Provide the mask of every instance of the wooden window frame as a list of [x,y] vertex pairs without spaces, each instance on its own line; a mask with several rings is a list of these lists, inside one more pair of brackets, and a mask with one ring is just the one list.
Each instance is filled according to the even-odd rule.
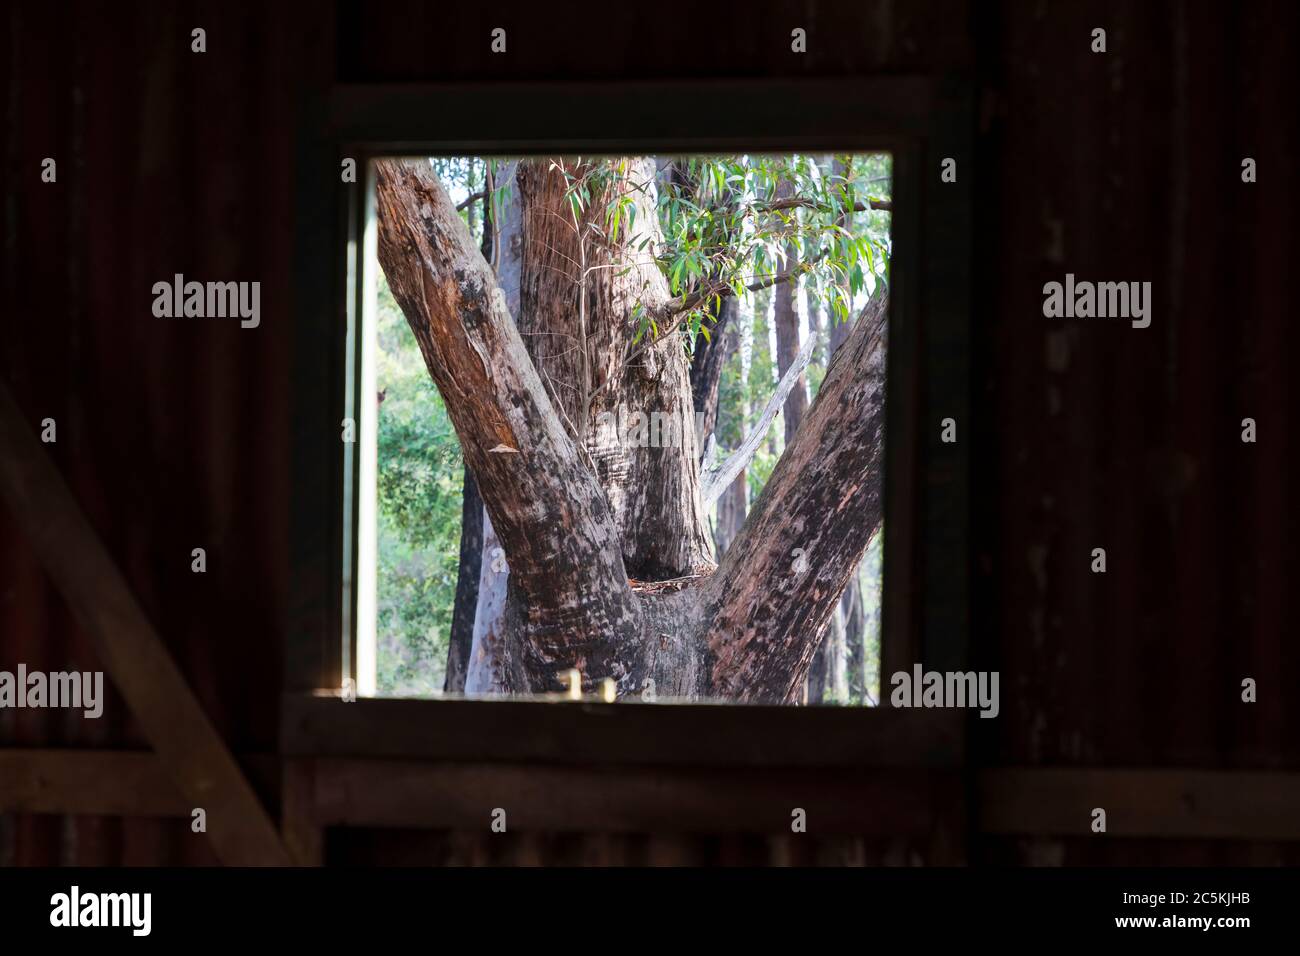
[[[968,466],[965,442],[941,443],[940,421],[951,416],[969,436],[969,331],[972,239],[973,103],[970,83],[961,77],[884,77],[865,79],[566,84],[344,85],[303,106],[297,141],[296,291],[291,538],[291,597],[286,625],[281,744],[286,755],[450,760],[727,765],[954,767],[964,762],[966,713],[889,708],[887,675],[921,661],[929,670],[965,669],[969,613]],[[340,423],[347,413],[347,382],[351,315],[360,316],[362,283],[348,281],[349,254],[360,261],[370,160],[385,155],[589,154],[827,151],[892,153],[893,187],[890,328],[887,374],[884,574],[880,708],[782,707],[382,699],[342,700],[345,583],[342,575],[359,503],[348,492]],[[941,160],[954,157],[961,172],[955,183],[940,182]],[[340,173],[344,158],[356,159],[357,183],[343,183]]]

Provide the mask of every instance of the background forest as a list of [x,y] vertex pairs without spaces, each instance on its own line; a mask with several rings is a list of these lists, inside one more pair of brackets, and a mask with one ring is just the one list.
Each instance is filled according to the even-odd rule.
[[[872,296],[884,296],[888,279],[891,182],[890,156],[871,156],[689,157],[655,160],[661,171],[656,207],[666,242],[656,259],[675,291],[703,275],[719,275],[733,290],[734,313],[717,343],[724,349],[710,458],[725,459],[754,428],[796,350],[812,336],[812,355],[796,389],[806,390],[799,408],[815,398],[835,348]],[[377,510],[378,545],[376,647],[377,693],[384,696],[436,696],[444,691],[460,554],[464,465],[457,436],[409,326],[380,269],[377,317],[378,449]],[[876,533],[830,624],[809,676],[807,703],[873,704],[878,700],[882,529]],[[786,400],[749,464],[708,511],[715,558],[721,558],[794,432],[788,421],[793,397]],[[507,209],[509,184],[495,183],[492,171],[501,160],[466,157],[429,160],[477,242],[491,210]],[[698,341],[711,341],[714,313],[706,303],[683,324],[682,341],[689,357]],[[704,202],[708,191],[727,197],[733,209],[761,208],[768,214],[758,226],[742,215],[720,223],[716,204]],[[782,286],[755,287],[747,278],[771,275],[801,262],[807,265],[788,285],[786,309],[778,307]],[[571,198],[578,209],[590,184],[574,181]],[[610,208],[607,219],[616,231],[624,210]],[[782,201],[790,194],[815,200]]]

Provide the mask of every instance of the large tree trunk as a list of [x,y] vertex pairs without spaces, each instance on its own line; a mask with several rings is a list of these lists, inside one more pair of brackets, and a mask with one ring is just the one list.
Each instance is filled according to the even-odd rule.
[[[518,176],[523,215],[523,251],[519,326],[529,352],[571,436],[583,446],[612,508],[629,574],[647,580],[681,577],[710,564],[699,491],[698,458],[689,372],[685,356],[676,337],[667,338],[627,362],[637,329],[632,310],[638,302],[650,313],[660,312],[670,300],[668,284],[652,258],[659,242],[653,165],[646,159],[627,159],[609,163],[609,169],[622,169],[593,200],[581,222],[575,224],[566,195],[567,179],[551,160],[521,161]],[[609,241],[598,230],[609,194],[629,195],[636,205],[635,228]],[[564,169],[575,178],[592,174],[593,164],[564,164]],[[644,433],[634,429],[639,415],[647,425]],[[645,238],[650,242],[643,251],[636,247]]]
[[[793,702],[813,651],[809,635],[822,631],[879,518],[883,412],[883,326],[860,323],[830,368],[821,393],[721,566],[709,575],[696,485],[698,467],[691,428],[672,447],[629,447],[594,426],[596,409],[692,409],[685,357],[675,333],[662,337],[627,366],[632,288],[613,281],[629,263],[626,250],[594,237],[585,249],[544,218],[556,194],[545,163],[526,163],[519,176],[525,214],[524,273],[518,329],[490,270],[425,162],[378,162],[379,258],[448,409],[511,573],[495,661],[500,690],[523,693],[560,688],[559,672],[576,666],[588,686],[611,676],[619,694],[637,693],[652,679],[660,696]],[[634,587],[627,570],[636,567],[642,578],[703,574],[685,581]],[[662,279],[652,263],[634,288],[643,302]],[[554,344],[538,351],[539,371],[529,353],[540,339],[570,338],[569,353]],[[530,239],[555,270],[529,272]],[[798,547],[808,567],[792,570],[791,549]],[[586,407],[573,401],[577,389],[585,389]],[[652,206],[637,221],[654,225]],[[582,262],[614,266],[588,272]]]

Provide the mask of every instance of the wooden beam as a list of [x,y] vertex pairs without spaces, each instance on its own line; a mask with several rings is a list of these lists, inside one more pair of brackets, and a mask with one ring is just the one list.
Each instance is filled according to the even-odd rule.
[[145,817],[188,817],[192,806],[179,792],[155,754],[148,752],[81,750],[0,749],[0,812]]
[[[322,860],[324,826],[480,828],[486,808],[505,807],[512,827],[593,832],[770,832],[774,808],[803,806],[824,832],[865,835],[901,832],[928,834],[932,845],[952,845],[959,856],[964,824],[959,802],[963,788],[955,770],[834,771],[792,767],[766,769],[565,767],[518,764],[346,759],[285,759],[253,755],[240,761],[269,790],[277,771],[283,774],[283,833],[296,863],[317,866]],[[1028,768],[988,770],[978,776],[978,830],[993,836],[1090,836],[1091,808],[1106,807],[1110,836],[1153,838],[1300,840],[1300,773]],[[192,803],[179,794],[156,754],[123,751],[0,749],[0,812],[189,818]]]
[[208,836],[219,859],[231,865],[286,865],[290,860],[275,828],[225,744],[195,698],[158,635],[147,620],[124,579],[32,431],[7,388],[0,383],[0,492],[43,564],[97,650],[104,667],[127,702],[143,732],[191,807],[203,807],[207,813]]
[[329,758],[317,760],[314,805],[319,826],[390,827],[479,830],[488,834],[494,808],[505,809],[509,831],[668,833],[790,833],[793,809],[806,811],[808,833],[868,836],[931,835],[939,820],[962,821],[963,788],[955,771],[904,771],[883,772],[788,768],[710,770],[691,768],[611,768],[515,764],[462,764]]
[[1300,773],[1145,769],[989,769],[978,775],[978,828],[987,835],[1047,835],[1092,837],[1092,809],[1106,809],[1107,836],[1174,838],[1217,838],[1251,840],[1300,840]]
[[962,765],[965,713],[954,710],[909,710],[892,708],[723,706],[712,704],[673,704],[517,701],[359,699],[346,702],[336,695],[291,694],[282,699],[281,750],[288,755],[409,758],[458,762],[533,762],[553,764],[631,764],[663,766],[752,767],[946,768]]

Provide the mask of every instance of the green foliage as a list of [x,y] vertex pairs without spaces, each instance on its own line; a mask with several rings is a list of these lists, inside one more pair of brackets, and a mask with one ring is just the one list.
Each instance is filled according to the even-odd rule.
[[426,694],[442,689],[458,569],[463,465],[457,439],[441,399],[426,370],[416,341],[381,275],[380,280],[377,337],[377,378],[384,398],[379,406],[377,495],[378,499],[377,689],[383,695]]
[[868,287],[868,277],[882,272],[887,253],[887,219],[871,221],[870,200],[889,197],[886,189],[871,191],[862,174],[872,167],[859,157],[765,156],[695,156],[674,160],[671,174],[659,187],[659,215],[665,243],[656,257],[674,296],[688,302],[701,295],[703,300],[688,316],[683,326],[692,339],[715,320],[718,294],[744,295],[752,287],[791,273],[804,285],[811,308],[825,307],[838,323],[851,317],[854,302]]
[[[889,199],[889,156],[738,155],[676,157],[661,171],[655,184],[632,181],[631,189],[610,187],[629,181],[627,159],[551,161],[551,168],[565,178],[570,217],[586,236],[612,243],[634,230],[637,194],[655,187],[661,241],[652,248],[648,231],[633,246],[652,257],[666,278],[672,296],[690,307],[679,324],[689,345],[701,334],[708,341],[722,294],[743,297],[755,288],[792,273],[807,293],[810,308],[824,308],[837,324],[852,317],[879,277],[887,276],[889,213],[870,209],[872,200]],[[637,303],[633,307],[637,341],[646,334],[661,334],[654,314]]]

